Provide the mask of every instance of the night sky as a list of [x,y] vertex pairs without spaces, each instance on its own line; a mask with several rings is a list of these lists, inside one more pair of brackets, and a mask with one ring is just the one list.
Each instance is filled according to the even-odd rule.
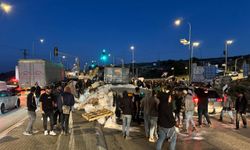
[[[79,56],[82,63],[89,62],[92,60],[99,60],[102,49],[104,49],[116,58],[116,63],[120,63],[119,58],[123,58],[127,64],[131,61],[131,52],[128,47],[135,45],[135,58],[136,62],[146,62],[159,60],[176,59],[187,59],[189,55],[188,49],[179,43],[179,39],[184,38],[188,38],[188,27],[187,22],[191,22],[193,29],[192,37],[194,41],[202,42],[199,48],[195,49],[194,56],[199,58],[218,57],[223,56],[224,41],[228,39],[233,39],[234,43],[229,47],[229,56],[249,54],[250,50],[249,46],[250,42],[250,0],[188,0],[140,0],[3,0],[13,5],[13,10],[10,14],[0,13],[0,72],[12,70],[22,56],[21,49],[25,48],[29,50],[30,57],[32,57],[32,42],[35,46],[35,57],[40,58],[49,59],[49,54],[53,49],[54,46],[58,46],[58,50],[75,56]],[[184,19],[183,25],[175,27],[173,23],[175,19],[180,17]],[[39,43],[40,37],[45,39],[43,44]]]

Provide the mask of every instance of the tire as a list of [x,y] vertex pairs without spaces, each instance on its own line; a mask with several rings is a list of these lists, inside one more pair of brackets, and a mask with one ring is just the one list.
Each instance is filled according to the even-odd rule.
[[5,112],[5,105],[3,103],[1,106],[1,113],[4,114]]
[[15,108],[19,108],[20,106],[20,99],[18,99],[16,104]]

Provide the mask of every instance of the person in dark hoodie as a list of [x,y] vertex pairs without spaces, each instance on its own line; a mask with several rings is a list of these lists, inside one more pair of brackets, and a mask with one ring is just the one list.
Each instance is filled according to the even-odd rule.
[[160,102],[158,105],[158,136],[159,136],[156,147],[156,150],[161,150],[162,148],[162,146],[166,138],[167,138],[170,143],[169,149],[171,150],[175,150],[176,145],[176,141],[177,137],[175,129],[175,123],[176,125],[175,119],[173,115],[172,102],[172,98],[170,90],[166,88],[162,88],[162,91],[158,93],[158,95],[157,96]]
[[130,139],[129,134],[129,130],[132,117],[133,109],[133,103],[131,98],[129,96],[128,98],[128,93],[129,92],[125,91],[124,90],[123,95],[121,102],[120,107],[122,111],[123,117],[122,116],[123,120],[123,125],[122,127],[123,137],[127,139]]
[[38,131],[33,131],[33,125],[36,119],[36,112],[35,112],[37,108],[36,102],[34,94],[36,89],[35,87],[32,87],[29,94],[28,93],[27,100],[27,106],[28,110],[29,122],[27,126],[26,131],[22,134],[27,135],[33,135],[31,134],[36,132]]
[[245,96],[243,91],[239,90],[238,92],[237,90],[237,98],[235,103],[236,117],[236,128],[238,131],[239,127],[239,116],[241,116],[243,123],[244,126],[242,127],[247,128],[246,112],[247,106],[248,105],[247,100]]
[[67,135],[69,131],[69,119],[70,113],[72,110],[73,105],[75,104],[75,100],[73,94],[72,95],[71,90],[69,86],[66,86],[64,89],[64,93],[63,93],[61,98],[62,102],[63,103],[58,103],[58,107],[59,111],[63,112],[62,113],[61,120],[62,118],[61,122],[62,132],[61,134]]

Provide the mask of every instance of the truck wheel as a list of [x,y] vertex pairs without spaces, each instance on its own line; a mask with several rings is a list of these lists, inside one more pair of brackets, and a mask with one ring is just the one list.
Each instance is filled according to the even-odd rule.
[[4,114],[5,112],[5,105],[3,103],[1,106],[1,113]]
[[20,107],[20,99],[18,99],[15,107],[18,108]]

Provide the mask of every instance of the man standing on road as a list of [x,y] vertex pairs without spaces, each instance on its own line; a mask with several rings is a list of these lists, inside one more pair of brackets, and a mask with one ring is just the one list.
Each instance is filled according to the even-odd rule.
[[208,128],[209,127],[211,126],[211,122],[208,114],[208,89],[206,88],[200,88],[198,89],[196,94],[197,94],[199,100],[198,101],[198,117],[199,127],[202,127],[202,115],[204,115],[208,124]]
[[32,133],[37,133],[37,131],[33,131],[33,125],[36,119],[36,112],[35,112],[37,108],[36,102],[35,100],[34,93],[36,88],[35,87],[31,87],[30,93],[28,94],[27,99],[27,104],[28,112],[29,120],[26,130],[23,134],[26,135],[32,135]]
[[134,109],[133,118],[136,122],[137,120],[137,122],[140,126],[140,109],[141,97],[140,93],[141,95],[140,90],[140,88],[138,87],[135,88],[135,93],[133,95],[134,108],[136,109]]
[[158,106],[160,102],[158,98],[157,97],[156,93],[153,89],[152,94],[150,98],[149,105],[149,112],[150,128],[150,133],[149,142],[154,142],[156,141],[158,137],[157,133],[157,129],[158,113]]
[[[52,95],[51,92],[51,87],[47,86],[46,89],[45,93],[42,94],[40,98],[40,109],[42,113],[43,119],[44,135],[48,135],[48,134],[52,135],[56,135],[56,134],[53,130],[53,113],[55,100],[54,100]],[[50,120],[50,132],[48,132],[47,127],[47,120],[48,116]]]
[[232,101],[231,96],[229,96],[227,91],[225,91],[223,95],[223,99],[222,106],[223,106],[220,117],[220,121],[223,121],[223,116],[226,111],[230,117],[232,125],[234,122],[234,121],[232,109],[233,102]]
[[242,91],[238,91],[237,93],[237,97],[235,105],[236,113],[236,129],[239,129],[239,115],[242,119],[244,127],[243,125],[243,127],[246,128],[247,128],[246,112],[247,107],[248,103],[247,105],[247,99],[245,97],[244,93]]
[[123,125],[122,127],[123,137],[127,139],[130,139],[129,133],[130,125],[132,117],[133,109],[133,103],[131,98],[129,97],[128,96],[128,92],[126,91],[123,92],[123,96],[122,98],[120,107],[122,110]]
[[39,106],[39,101],[41,93],[41,88],[38,84],[38,82],[36,82],[35,85],[35,95],[36,105]]
[[193,94],[191,90],[189,89],[188,91],[186,90],[183,91],[184,95],[185,93],[184,99],[185,107],[186,123],[185,123],[186,125],[185,129],[188,134],[189,132],[189,124],[191,121],[192,127],[192,131],[193,131],[197,130],[195,128],[195,124],[193,119],[194,109],[195,104],[194,103],[193,98]]
[[173,113],[171,101],[171,97],[170,92],[163,89],[163,91],[161,92],[159,92],[158,97],[160,101],[159,105],[158,106],[158,131],[159,139],[158,139],[156,148],[157,150],[161,150],[162,148],[162,146],[166,138],[167,138],[170,143],[169,149],[171,150],[175,150],[176,144],[177,134],[176,136],[175,125],[176,123],[174,118]]

